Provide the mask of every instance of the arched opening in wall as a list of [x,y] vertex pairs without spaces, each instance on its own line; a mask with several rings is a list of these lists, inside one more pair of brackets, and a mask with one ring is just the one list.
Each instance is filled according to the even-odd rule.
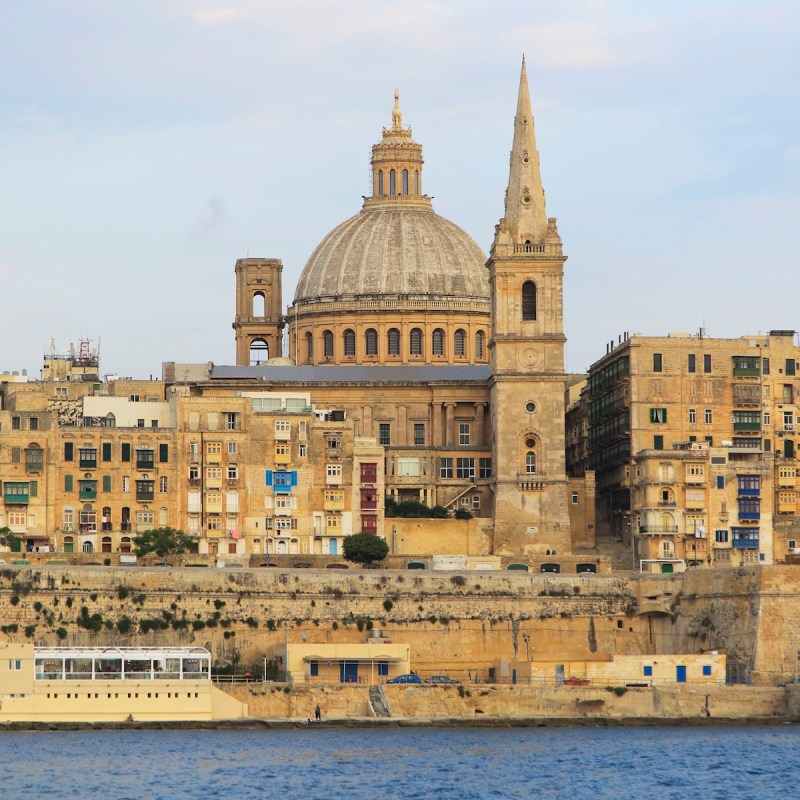
[[665,559],[671,559],[675,558],[675,550],[674,545],[672,541],[662,541],[660,544],[660,558]]
[[314,355],[313,340],[313,336],[311,332],[307,332],[305,335],[306,349],[306,361],[312,364]]
[[287,554],[287,544],[286,540],[282,539],[278,539],[276,543],[276,554]]
[[112,540],[110,536],[103,536],[101,542],[101,552],[108,553],[112,552]]
[[252,307],[251,312],[253,317],[263,318],[265,315],[266,302],[264,293],[261,291],[256,291],[252,297]]
[[409,174],[407,169],[402,170],[402,195],[409,195]]
[[127,532],[131,531],[130,507],[121,507],[121,529],[123,532]]
[[411,355],[423,355],[423,331],[419,328],[413,328],[410,332],[409,342]]
[[524,243],[524,251],[527,252],[532,252],[533,248],[533,246],[531,241],[532,240],[526,239]]
[[267,342],[262,338],[255,338],[250,342],[249,361],[251,366],[256,366],[265,363],[269,358],[269,348]]
[[382,197],[385,193],[384,188],[384,175],[383,170],[378,170],[378,190],[377,194]]
[[92,542],[87,540],[83,542],[82,547],[82,553],[90,553],[94,552],[94,548]]
[[387,334],[387,351],[390,356],[400,356],[400,331],[395,328],[390,328]]
[[677,527],[675,524],[674,518],[671,514],[663,513],[660,518],[659,528],[661,533],[672,533],[677,532]]
[[485,333],[482,331],[477,331],[475,339],[475,355],[476,359],[485,359]]
[[389,192],[390,196],[396,196],[396,173],[394,169],[391,169],[389,175]]
[[465,356],[465,332],[459,328],[454,335],[454,353],[455,357],[462,358]]
[[299,554],[299,540],[296,538],[292,538],[290,541],[290,554]]
[[65,536],[63,540],[63,547],[65,553],[74,553],[74,541],[73,537],[69,536]]
[[414,194],[419,196],[420,192],[419,171],[415,169],[414,178]]
[[131,553],[131,537],[123,536],[120,541],[120,553]]
[[325,358],[332,358],[334,354],[334,340],[333,333],[329,330],[323,331],[323,349]]
[[365,331],[365,352],[367,356],[378,356],[378,335],[375,329],[370,328]]
[[526,281],[522,287],[522,317],[523,321],[535,321],[537,318],[537,291],[535,283],[531,281]]
[[538,467],[538,460],[537,456],[538,444],[536,439],[532,434],[525,437],[524,443],[525,463],[525,473],[529,475],[533,475],[537,473]]
[[347,357],[355,356],[356,352],[356,339],[355,332],[351,329],[345,330],[343,335],[344,351],[344,355]]
[[103,507],[101,517],[101,525],[103,531],[112,531],[112,520],[111,513],[112,515],[111,507]]
[[671,489],[662,489],[661,494],[660,505],[667,506],[675,506],[676,504],[674,499],[674,495]]
[[443,329],[437,327],[432,334],[432,354],[435,356],[445,356],[445,333]]

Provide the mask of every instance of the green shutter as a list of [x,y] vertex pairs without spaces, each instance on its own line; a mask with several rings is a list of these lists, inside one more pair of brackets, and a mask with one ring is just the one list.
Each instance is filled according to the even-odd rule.
[[112,492],[112,480],[110,475],[104,475],[102,478],[102,492]]
[[159,460],[162,464],[168,462],[168,454],[169,446],[165,443],[160,443],[159,446]]
[[64,492],[73,492],[73,475],[64,475]]
[[38,497],[38,481],[31,481],[29,484],[29,497]]

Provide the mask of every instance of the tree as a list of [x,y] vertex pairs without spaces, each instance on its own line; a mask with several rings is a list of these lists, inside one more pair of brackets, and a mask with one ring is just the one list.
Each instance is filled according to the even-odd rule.
[[140,557],[153,553],[160,557],[165,558],[169,556],[178,555],[190,550],[193,544],[193,539],[182,531],[167,527],[162,527],[145,531],[139,536],[133,537],[134,552]]
[[4,526],[6,527],[0,527],[0,546],[4,546],[15,552],[19,551],[21,542],[21,537],[11,531],[10,527]]
[[345,560],[364,565],[385,559],[389,552],[388,544],[384,539],[376,535],[367,533],[359,533],[344,537],[343,554]]

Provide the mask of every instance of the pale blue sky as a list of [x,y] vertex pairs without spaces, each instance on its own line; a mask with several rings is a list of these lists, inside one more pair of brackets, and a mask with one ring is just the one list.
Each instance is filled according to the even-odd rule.
[[283,258],[285,306],[307,257],[326,232],[358,210],[368,186],[370,148],[390,120],[394,88],[399,87],[404,118],[425,150],[425,185],[437,211],[468,231],[486,253],[502,210],[521,53],[526,53],[549,216],[557,216],[568,259],[565,279],[568,370],[584,371],[623,330],[654,335],[705,328],[711,336],[738,336],[774,328],[800,328],[795,304],[800,206],[800,5],[792,0],[773,2],[541,0],[113,0],[0,0],[0,369],[38,372],[52,336],[61,352],[79,338],[101,339],[102,371],[138,377],[159,376],[162,360],[233,362],[234,262],[245,255]]

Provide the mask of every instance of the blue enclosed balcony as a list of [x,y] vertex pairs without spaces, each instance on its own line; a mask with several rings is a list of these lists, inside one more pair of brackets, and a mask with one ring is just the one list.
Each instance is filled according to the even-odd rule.
[[732,544],[733,548],[742,549],[758,549],[759,545],[759,537],[734,537],[732,540]]

